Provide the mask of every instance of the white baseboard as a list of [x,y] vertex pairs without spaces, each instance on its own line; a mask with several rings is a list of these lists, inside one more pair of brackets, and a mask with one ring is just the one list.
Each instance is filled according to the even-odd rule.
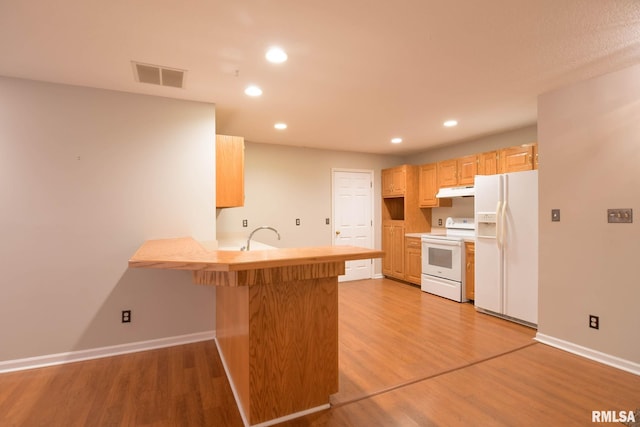
[[4,373],[56,365],[106,357],[142,351],[191,343],[215,339],[215,331],[207,331],[203,332],[171,337],[98,348],[68,352],[6,361],[0,361],[0,373]]
[[374,274],[372,278],[375,279],[380,279],[384,278],[384,275],[381,273],[378,273]]
[[539,342],[592,360],[629,372],[636,375],[640,375],[640,364],[624,359],[604,353],[563,340],[539,333],[537,333],[535,339]]

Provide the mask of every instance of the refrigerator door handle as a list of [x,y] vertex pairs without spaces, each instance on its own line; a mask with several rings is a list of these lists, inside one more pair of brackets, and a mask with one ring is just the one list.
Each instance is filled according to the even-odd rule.
[[501,235],[500,242],[500,246],[501,250],[504,247],[505,235],[506,234],[505,229],[505,221],[506,215],[507,201],[505,200],[501,202],[501,211],[499,216]]
[[499,249],[500,248],[502,247],[502,224],[501,220],[502,204],[503,203],[500,199],[497,203],[496,210],[496,238]]

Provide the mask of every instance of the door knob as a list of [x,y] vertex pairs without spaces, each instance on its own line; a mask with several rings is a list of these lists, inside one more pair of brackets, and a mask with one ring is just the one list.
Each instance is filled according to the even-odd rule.
[[339,231],[336,231],[335,234],[338,235],[342,232]]

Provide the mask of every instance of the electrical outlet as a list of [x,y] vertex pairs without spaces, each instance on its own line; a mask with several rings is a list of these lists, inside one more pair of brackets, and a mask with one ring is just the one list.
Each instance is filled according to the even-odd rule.
[[607,209],[607,217],[608,223],[632,223],[633,221],[632,209]]
[[121,322],[124,323],[130,323],[131,321],[131,310],[123,310],[121,314]]
[[300,226],[300,219],[298,218],[296,218],[296,222],[295,220],[296,226]]
[[442,226],[443,222],[441,218],[438,218],[438,226]]
[[248,221],[247,219],[243,219],[242,224],[243,227],[248,227]]
[[595,329],[599,329],[599,316],[591,315],[589,315],[589,327]]

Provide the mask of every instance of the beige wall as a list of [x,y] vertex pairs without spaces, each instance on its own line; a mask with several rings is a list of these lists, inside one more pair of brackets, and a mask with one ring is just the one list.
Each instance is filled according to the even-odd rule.
[[[640,66],[636,66],[548,93],[539,97],[539,123],[540,183],[539,333],[640,364],[640,285],[638,281],[638,257],[640,253],[639,201],[640,195]],[[634,224],[607,224],[607,208],[635,208]],[[600,330],[588,329],[588,314],[600,316]],[[561,222],[550,222],[551,208],[561,209]]]
[[[127,269],[127,260],[145,239],[192,235],[204,240],[215,237],[214,182],[215,108],[209,104],[4,78],[0,78],[0,323],[0,361],[72,351],[214,330],[214,289],[192,285],[189,273]],[[131,308],[133,323],[126,325],[120,324],[120,311]]]
[[[245,150],[245,206],[218,210],[217,230],[219,236],[226,234],[239,234],[245,236],[257,226],[269,225],[279,229],[282,238],[279,242],[271,231],[261,231],[255,234],[255,240],[280,247],[319,246],[332,244],[332,225],[325,225],[325,218],[332,218],[331,173],[332,168],[374,170],[374,233],[375,247],[380,248],[381,215],[380,210],[380,169],[401,164],[402,160],[398,157],[314,149],[247,142]],[[242,227],[242,219],[248,219],[248,228]],[[295,218],[300,218],[301,226],[295,225]],[[376,273],[380,273],[380,266],[377,264]]]

